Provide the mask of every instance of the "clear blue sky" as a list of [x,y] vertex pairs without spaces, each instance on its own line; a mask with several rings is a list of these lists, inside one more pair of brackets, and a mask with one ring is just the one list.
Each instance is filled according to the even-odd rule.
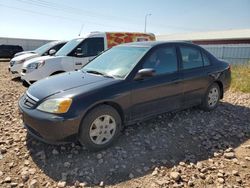
[[147,31],[158,34],[182,33],[204,31],[250,28],[250,0],[127,0],[125,1],[117,0],[41,0],[0,0],[0,37],[18,37],[29,38],[52,39],[70,39],[77,36],[83,24],[82,35],[92,31],[139,31],[143,32],[144,28],[144,20],[147,13],[153,14],[148,17]]

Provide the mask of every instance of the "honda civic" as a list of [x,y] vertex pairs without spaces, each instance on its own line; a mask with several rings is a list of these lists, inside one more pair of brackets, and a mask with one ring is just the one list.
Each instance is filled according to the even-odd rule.
[[22,114],[24,125],[27,129],[29,133],[38,139],[50,143],[60,143],[78,141],[91,150],[99,150],[107,147],[114,143],[122,129],[126,125],[131,125],[135,123],[152,117],[158,114],[188,108],[194,106],[200,106],[203,110],[210,111],[216,108],[225,91],[229,88],[231,77],[230,68],[229,64],[217,59],[211,54],[199,46],[188,42],[161,42],[141,42],[124,44],[111,48],[98,56],[78,71],[69,72],[47,78],[37,82],[29,88],[19,101],[19,107]]

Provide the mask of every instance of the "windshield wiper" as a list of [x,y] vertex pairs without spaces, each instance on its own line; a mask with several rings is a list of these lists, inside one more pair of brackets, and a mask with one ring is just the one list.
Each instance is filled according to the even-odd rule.
[[114,78],[113,76],[106,74],[105,73],[94,70],[88,70],[85,72],[93,74],[101,75],[105,77]]

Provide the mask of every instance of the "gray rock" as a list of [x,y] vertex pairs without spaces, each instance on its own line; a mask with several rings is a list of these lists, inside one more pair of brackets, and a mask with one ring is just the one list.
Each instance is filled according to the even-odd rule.
[[179,172],[170,172],[170,175],[171,179],[176,180],[174,181],[179,181],[181,177]]
[[32,179],[28,184],[28,188],[39,188],[40,187],[39,183],[36,179]]
[[226,181],[222,178],[218,178],[217,181],[218,183],[222,184]]
[[15,182],[11,182],[10,186],[11,184],[11,187],[17,187],[18,185],[19,184]]
[[64,181],[59,181],[57,185],[59,188],[64,188],[66,186],[66,182]]
[[194,181],[193,180],[189,180],[188,182],[188,186],[191,187],[195,186],[194,185]]
[[100,164],[101,164],[105,161],[103,159],[99,159],[98,162]]
[[213,177],[210,175],[208,175],[205,180],[208,184],[213,184]]
[[67,179],[68,173],[63,172],[62,174],[61,172],[61,179],[62,181],[66,181]]
[[236,182],[240,184],[242,183],[242,179],[240,177],[236,177]]
[[227,159],[231,159],[235,158],[235,153],[231,152],[227,152],[229,153],[224,153],[224,157]]
[[3,146],[0,150],[0,153],[3,154],[7,153],[7,149],[4,147]]
[[204,173],[199,173],[199,177],[202,179],[205,179],[206,177]]
[[69,168],[71,165],[71,163],[69,162],[65,162],[64,165],[64,167]]
[[102,158],[102,154],[100,153],[98,154],[97,155],[97,159],[101,159]]
[[131,179],[135,177],[134,176],[131,172],[129,175],[130,180]]
[[4,182],[9,183],[11,182],[11,177],[8,176],[8,178],[7,176],[4,180]]
[[100,187],[104,187],[104,182],[102,180],[99,185]]
[[29,172],[25,171],[24,170],[21,174],[21,177],[24,183],[25,182],[29,179]]
[[239,171],[235,170],[233,170],[232,173],[234,176],[239,176]]
[[54,155],[58,155],[59,154],[58,150],[54,149],[52,151],[53,156]]
[[248,156],[246,157],[245,158],[246,161],[250,161],[250,157]]

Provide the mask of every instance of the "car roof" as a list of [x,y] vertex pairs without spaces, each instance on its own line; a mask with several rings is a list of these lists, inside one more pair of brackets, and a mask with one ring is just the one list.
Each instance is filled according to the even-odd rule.
[[119,45],[120,46],[128,46],[143,47],[152,47],[164,44],[192,44],[192,42],[188,41],[146,41],[142,42],[137,42],[127,43]]

